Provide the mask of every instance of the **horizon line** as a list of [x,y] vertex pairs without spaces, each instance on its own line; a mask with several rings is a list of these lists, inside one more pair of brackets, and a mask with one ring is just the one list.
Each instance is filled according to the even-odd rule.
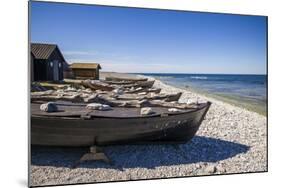
[[159,73],[155,72],[125,72],[109,71],[99,71],[102,72],[106,72],[104,73],[108,72],[117,73],[134,74],[194,74],[209,75],[260,75],[265,76],[269,75],[267,73],[265,74],[249,73],[173,73],[163,72],[165,73],[157,72]]

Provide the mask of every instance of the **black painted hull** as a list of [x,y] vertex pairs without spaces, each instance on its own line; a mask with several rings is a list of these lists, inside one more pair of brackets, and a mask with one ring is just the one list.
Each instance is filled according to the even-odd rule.
[[101,145],[129,144],[152,143],[161,143],[165,142],[176,143],[181,143],[189,141],[196,133],[209,108],[210,104],[209,102],[200,108],[189,112],[160,117],[147,117],[125,118],[118,118],[96,117],[89,119],[72,118],[52,117],[45,117],[31,116],[31,144],[36,145],[61,146],[80,146]]

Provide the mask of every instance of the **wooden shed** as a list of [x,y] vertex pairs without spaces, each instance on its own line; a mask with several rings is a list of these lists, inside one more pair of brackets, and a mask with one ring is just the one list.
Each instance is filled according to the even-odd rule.
[[99,69],[101,69],[101,68],[100,64],[94,63],[72,63],[70,66],[71,69],[75,78],[78,79],[91,79],[98,80],[99,78]]
[[31,43],[31,77],[32,81],[56,81],[63,80],[63,73],[64,69],[67,64],[62,54],[57,45],[53,44]]

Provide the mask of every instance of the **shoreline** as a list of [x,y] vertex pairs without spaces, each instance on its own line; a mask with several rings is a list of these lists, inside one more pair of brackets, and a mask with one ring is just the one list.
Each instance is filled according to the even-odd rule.
[[[191,98],[198,97],[196,98],[204,99],[204,101],[207,101],[219,103],[225,103],[232,106],[236,108],[239,108],[244,111],[249,111],[250,113],[254,113],[258,115],[264,116],[265,118],[267,117],[266,112],[264,115],[262,112],[258,112],[250,109],[235,102],[230,102],[223,98],[215,95],[209,94],[205,92],[200,92],[196,90],[188,88],[181,88],[164,82],[152,76],[148,76],[139,74],[136,74],[137,77],[143,78],[147,78],[155,80],[156,84],[155,82],[154,87],[160,88],[164,91],[169,93],[169,90],[174,92],[178,92],[180,91],[184,93],[187,92],[191,95]],[[185,101],[180,101],[183,102],[187,102]],[[163,89],[164,86],[164,90]]]
[[[265,172],[268,170],[267,165],[267,118],[255,112],[250,111],[219,100],[215,99],[190,91],[172,86],[155,79],[154,87],[162,88],[161,92],[172,93],[183,92],[179,102],[186,102],[189,100],[197,100],[200,102],[211,101],[212,104],[195,137],[189,142],[175,146],[170,144],[162,145],[128,145],[110,146],[104,147],[104,151],[111,159],[115,165],[110,165],[98,162],[85,162],[73,170],[70,166],[89,149],[87,148],[72,148],[32,147],[31,164],[31,182],[32,186],[77,183],[90,183],[110,181],[118,181],[144,179],[148,179],[206,175],[242,173],[249,172]],[[111,76],[125,76],[129,74],[118,73],[110,73]],[[130,74],[133,77],[143,77],[143,75]],[[102,73],[101,78],[107,74]]]
[[236,100],[233,98],[226,96],[221,96],[216,94],[212,94],[204,91],[188,87],[189,88],[184,88],[167,83],[159,79],[152,76],[143,75],[139,74],[136,74],[137,77],[143,77],[153,79],[158,81],[156,82],[160,82],[164,85],[167,85],[164,87],[171,87],[175,88],[184,92],[186,91],[192,93],[193,93],[201,98],[204,98],[209,100],[210,101],[220,101],[234,106],[240,108],[244,110],[248,110],[248,111],[256,113],[265,117],[267,117],[267,110],[262,109],[258,109],[257,106],[252,105],[254,104],[243,104],[243,102],[240,102],[238,99]]

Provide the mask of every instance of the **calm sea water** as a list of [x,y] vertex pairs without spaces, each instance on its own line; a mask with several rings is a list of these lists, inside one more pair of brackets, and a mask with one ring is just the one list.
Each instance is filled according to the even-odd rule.
[[215,74],[154,74],[150,74],[144,74],[142,75],[152,76],[168,84],[183,88],[187,88],[224,100],[227,102],[234,103],[239,106],[245,107],[249,109],[260,113],[266,115],[267,99],[267,75],[237,75]]

